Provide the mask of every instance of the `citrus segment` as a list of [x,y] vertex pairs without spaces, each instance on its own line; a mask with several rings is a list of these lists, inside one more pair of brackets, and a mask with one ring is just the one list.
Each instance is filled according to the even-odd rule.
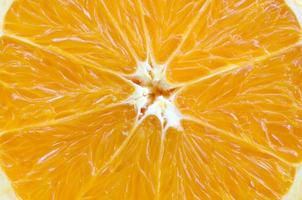
[[142,2],[144,17],[151,43],[152,51],[155,59],[158,63],[162,63],[166,61],[173,52],[183,40],[186,36],[187,30],[195,23],[197,16],[199,16],[202,11],[203,6],[206,1],[204,0],[194,1],[196,0],[176,0],[172,1],[154,0],[140,0]]
[[301,133],[302,105],[301,97],[302,87],[302,67],[301,69],[302,60],[301,56],[302,51],[302,47],[298,47],[287,50],[288,51],[268,59],[264,61],[245,66],[227,73],[220,74],[187,87],[181,92],[177,98],[177,104],[182,112],[200,119],[219,129],[249,142],[258,144],[291,162],[301,162],[302,154],[302,137]]
[[101,197],[104,199],[155,199],[158,186],[159,167],[161,148],[161,126],[159,120],[154,116],[149,116],[138,126],[133,134],[129,136],[130,138],[128,142],[121,151],[108,165],[104,166],[100,173],[96,176],[94,181],[90,184],[88,189],[81,199],[98,199]]
[[83,0],[71,1],[62,1],[58,0],[44,1],[19,0],[14,2],[7,14],[4,26],[4,33],[11,34],[27,38],[34,42],[42,45],[56,47],[69,53],[81,60],[99,67],[125,73],[129,73],[134,72],[136,62],[128,46],[114,25],[111,18],[106,14],[107,12],[101,1],[87,1]]
[[112,103],[116,103],[128,97],[134,89],[129,83],[114,75],[79,65],[60,55],[28,45],[6,37],[0,38],[0,89],[1,93],[0,104],[0,130],[5,130],[27,126],[43,122],[59,119],[105,106]]
[[126,134],[132,128],[136,114],[132,106],[116,106],[84,115],[78,118],[52,125],[48,125],[5,134],[0,137],[1,152],[0,155],[1,165],[10,179],[15,190],[22,199],[49,199],[76,199],[82,189],[110,157],[114,154],[126,138]]
[[139,0],[130,1],[128,0],[103,0],[104,6],[106,6],[107,10],[114,19],[122,32],[126,36],[129,41],[129,45],[134,49],[136,54],[141,61],[147,59],[147,49],[146,32],[144,25],[143,12]]
[[256,57],[267,55],[291,44],[295,43],[301,39],[301,28],[294,13],[290,9],[283,1],[277,0],[264,0],[256,1],[252,0],[242,1],[227,0],[222,2],[219,0],[213,0],[201,16],[184,43],[182,47],[168,67],[167,72],[168,81],[181,83],[210,74],[215,69],[240,62],[252,60]]
[[267,154],[261,152],[251,145],[237,141],[219,134],[219,133],[196,123],[189,121],[183,121],[183,132],[179,132],[174,129],[169,129],[165,138],[163,158],[161,168],[161,178],[160,199],[268,199],[280,199],[287,191],[292,183],[295,172],[295,168],[286,164],[279,160]]

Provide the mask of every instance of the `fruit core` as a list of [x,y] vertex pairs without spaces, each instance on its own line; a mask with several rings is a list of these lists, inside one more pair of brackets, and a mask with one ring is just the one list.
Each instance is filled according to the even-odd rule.
[[136,89],[132,96],[128,100],[129,103],[134,104],[138,112],[138,118],[143,119],[150,115],[155,115],[161,122],[164,129],[171,127],[181,129],[180,121],[182,117],[181,113],[179,111],[175,105],[174,102],[175,95],[178,88],[173,87],[166,81],[165,76],[165,65],[152,65],[148,62],[139,62],[136,73],[127,78],[132,82]]

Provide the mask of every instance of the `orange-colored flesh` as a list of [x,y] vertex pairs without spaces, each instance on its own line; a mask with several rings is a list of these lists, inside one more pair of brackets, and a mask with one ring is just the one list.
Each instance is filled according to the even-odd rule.
[[273,57],[264,61],[241,67],[230,72],[218,75],[190,86],[180,93],[177,99],[177,103],[181,111],[188,115],[193,116],[218,129],[248,142],[259,145],[268,150],[289,161],[300,163],[302,158],[302,137],[301,133],[302,129],[301,123],[302,115],[301,98],[302,84],[301,73],[302,57],[296,56],[302,54],[302,47],[292,48],[281,54]]
[[[281,199],[289,190],[293,182],[297,166],[302,164],[302,63],[301,28],[296,17],[283,0],[197,0],[42,0],[38,1],[16,0],[6,15],[4,23],[4,36],[0,36],[0,165],[10,181],[19,199],[32,200],[150,199],[257,199],[262,200]],[[166,78],[176,94],[174,104],[184,118],[181,122],[181,129],[170,128],[166,131],[157,116],[148,116],[140,122],[137,107],[125,102],[136,90],[127,78],[140,67],[136,64],[147,59],[154,67],[166,67]]]
[[244,199],[280,199],[290,186],[295,172],[294,168],[271,156],[260,151],[252,145],[247,145],[197,123],[189,121],[183,121],[184,131],[181,132],[170,129],[167,133],[161,171],[161,186],[160,193],[161,199]]
[[134,72],[136,63],[126,42],[122,38],[121,34],[117,31],[112,20],[108,15],[101,1],[86,1],[82,0],[74,1],[66,1],[64,2],[59,0],[43,1],[20,0],[13,4],[6,18],[4,26],[6,32],[15,35],[25,37],[38,44],[55,47],[70,53],[75,57],[83,61],[103,69],[108,69],[119,72],[126,73]]
[[0,130],[4,131],[48,122],[76,115],[87,112],[92,109],[98,109],[110,104],[118,103],[127,98],[133,92],[134,88],[126,82],[115,75],[104,72],[91,68],[87,68],[68,59],[61,55],[46,50],[42,50],[7,37],[0,38],[0,61],[0,89],[1,93],[0,104]]
[[40,126],[20,131],[14,131],[6,134],[0,138],[1,148],[1,156],[0,160],[2,167],[10,179],[15,190],[19,196],[26,200],[41,199],[76,199],[88,182],[97,175],[103,166],[127,138],[126,134],[129,134],[134,124],[135,113],[133,107],[127,106],[114,106],[82,116],[75,119],[66,120],[52,125]]
[[284,2],[279,0],[263,0],[257,1],[251,0],[241,1],[226,1],[223,3],[219,0],[213,0],[201,16],[182,47],[169,66],[167,72],[170,82],[182,83],[208,75],[214,70],[218,70],[226,66],[248,61],[262,57],[295,43],[301,39],[301,31],[295,16],[288,8]]

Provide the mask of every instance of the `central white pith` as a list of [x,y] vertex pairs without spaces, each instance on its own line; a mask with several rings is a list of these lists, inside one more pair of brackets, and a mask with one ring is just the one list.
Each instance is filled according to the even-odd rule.
[[171,127],[181,130],[181,122],[182,116],[177,108],[174,103],[173,87],[166,81],[165,76],[165,67],[157,65],[158,66],[152,66],[147,62],[139,62],[136,73],[128,77],[132,82],[135,88],[135,92],[128,98],[127,103],[134,105],[138,113],[138,117],[140,121],[144,119],[148,116],[153,115],[157,117],[161,121],[162,126],[165,130]]

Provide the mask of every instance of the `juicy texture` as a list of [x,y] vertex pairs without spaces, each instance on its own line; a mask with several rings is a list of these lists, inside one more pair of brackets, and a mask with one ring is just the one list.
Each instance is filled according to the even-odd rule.
[[82,65],[73,62],[59,54],[37,48],[9,38],[5,37],[0,39],[0,61],[0,89],[1,93],[0,104],[1,108],[0,113],[0,130],[3,130],[22,127],[60,119],[71,116],[108,105],[113,103],[117,103],[125,99],[134,91],[131,85],[117,76],[91,68],[86,68]]
[[[281,199],[290,191],[300,186],[295,176],[302,162],[302,61],[301,28],[295,15],[283,0],[110,0],[16,0],[6,14],[0,44],[0,164],[18,197],[25,200],[56,199],[234,199]],[[143,76],[156,81],[157,87],[164,83],[169,92],[147,84],[148,91],[161,91],[177,111],[180,127],[165,128],[167,121],[160,121],[155,115],[145,116],[147,108],[137,106],[148,103],[149,94],[135,94],[138,84],[145,84],[150,80],[140,80]],[[164,113],[166,104],[157,103],[160,110],[151,112],[170,117],[174,113]],[[129,105],[132,97],[147,100],[141,104]],[[135,73],[142,71],[144,76]],[[153,99],[159,95],[154,92]]]
[[134,123],[135,115],[133,107],[125,106],[114,106],[73,119],[51,125],[41,126],[21,131],[13,131],[1,137],[1,163],[4,170],[9,176],[15,189],[23,199],[39,199],[42,197],[46,199],[76,199],[81,192],[82,188],[95,176],[112,155],[122,144],[127,135],[120,134],[129,132],[132,128]]
[[294,43],[301,38],[301,32],[295,15],[291,12],[283,1],[268,0],[264,1],[255,1],[253,0],[239,1],[234,0],[221,2],[220,0],[213,0],[202,13],[197,22],[177,54],[169,66],[167,72],[169,75],[169,81],[174,82],[181,83],[202,77],[212,73],[215,70],[219,70],[226,66],[256,59],[262,56],[266,56],[287,46]]
[[99,199],[97,198],[107,199],[156,199],[157,191],[159,186],[158,173],[160,162],[161,148],[162,144],[161,137],[161,129],[159,120],[156,117],[152,116],[146,118],[133,132],[129,137],[129,141],[125,145],[120,151],[119,154],[114,157],[109,164],[105,165],[98,175],[94,177],[93,181],[86,190],[83,191],[82,199]]
[[85,62],[101,68],[106,68],[115,71],[127,73],[134,71],[136,63],[126,42],[122,39],[122,35],[116,29],[111,17],[108,16],[108,12],[101,1],[87,1],[83,0],[71,1],[61,1],[59,0],[45,1],[20,0],[13,5],[6,17],[5,25],[5,31],[15,35],[22,36],[30,39],[39,44],[50,45],[70,53],[75,57]]
[[302,87],[301,71],[302,57],[295,57],[302,54],[302,47],[295,47],[279,55],[263,61],[244,66],[227,73],[215,76],[206,80],[197,83],[188,87],[178,96],[177,100],[179,107],[182,112],[195,117],[209,124],[222,131],[246,141],[253,143],[271,151],[290,161],[299,163],[301,160],[302,135],[301,134],[302,129],[301,122],[302,117],[301,96]]
[[180,133],[174,130],[169,130],[166,137],[161,180],[161,199],[172,199],[176,198],[181,199],[243,199],[279,199],[291,184],[291,180],[294,173],[294,168],[271,156],[260,151],[256,148],[223,135],[200,124],[190,121],[183,121],[184,132]]

